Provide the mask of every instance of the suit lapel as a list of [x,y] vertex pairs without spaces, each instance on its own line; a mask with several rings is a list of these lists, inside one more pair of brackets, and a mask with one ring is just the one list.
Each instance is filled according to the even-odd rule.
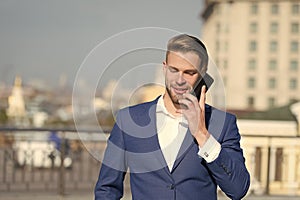
[[191,134],[189,130],[189,128],[186,133],[185,137],[181,146],[177,155],[177,157],[172,169],[171,173],[173,172],[183,159],[188,152],[189,152],[193,145],[196,145],[194,141],[194,137]]
[[[172,169],[171,173],[175,170],[180,163],[186,155],[194,145],[198,145],[194,138],[190,132],[190,130],[188,129],[183,142],[181,146],[175,162]],[[205,116],[206,126],[208,130],[209,128],[209,127],[211,116],[211,107],[207,105],[206,104],[205,111]]]
[[148,108],[149,110],[149,112],[145,112],[145,113],[149,113],[150,118],[154,120],[151,121],[152,125],[148,128],[150,128],[149,132],[155,132],[154,138],[156,139],[152,140],[150,141],[153,141],[154,148],[158,150],[157,154],[155,154],[157,158],[161,165],[161,168],[167,173],[170,178],[172,178],[171,175],[170,171],[169,171],[167,163],[165,159],[159,143],[158,137],[157,126],[157,121],[156,110],[157,102],[159,97],[153,102],[155,105],[155,107],[151,109],[150,109],[153,105]]

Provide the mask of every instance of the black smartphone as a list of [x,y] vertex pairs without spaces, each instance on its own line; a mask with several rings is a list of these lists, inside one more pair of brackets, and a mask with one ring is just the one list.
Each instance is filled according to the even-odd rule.
[[209,74],[205,73],[204,75],[200,77],[200,78],[196,84],[196,86],[194,88],[193,96],[194,94],[197,98],[199,102],[200,99],[202,86],[205,85],[206,87],[206,93],[212,84],[213,84],[214,80]]

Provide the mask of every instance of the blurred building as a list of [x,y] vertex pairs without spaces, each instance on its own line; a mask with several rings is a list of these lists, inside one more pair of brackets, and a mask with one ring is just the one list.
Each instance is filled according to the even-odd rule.
[[[300,195],[300,142],[299,138],[300,132],[299,124],[300,108],[299,104],[294,104],[290,107],[285,106],[300,100],[300,0],[266,0],[262,1],[254,0],[206,0],[204,9],[202,13],[203,23],[202,38],[208,48],[211,57],[217,65],[225,86],[226,103],[227,110],[238,111],[260,111],[251,119],[238,119],[238,125],[242,137],[241,144],[243,148],[247,167],[251,175],[251,184],[250,193],[261,194],[292,195],[290,196]],[[261,117],[256,116],[263,113]],[[286,121],[278,121],[280,119]]]
[[8,103],[7,116],[12,117],[16,117],[20,118],[25,117],[26,113],[25,106],[24,98],[23,95],[22,82],[21,78],[17,76],[15,79],[14,85],[12,90],[12,94],[8,97]]
[[165,91],[165,87],[161,86],[163,85],[155,84],[149,84],[141,87],[137,90],[135,95],[132,99],[132,104],[134,104],[138,103],[151,101],[155,100],[158,96],[163,95]]
[[300,0],[266,0],[262,1],[252,0],[206,0],[204,10],[202,13],[203,22],[202,37],[208,48],[210,54],[218,67],[224,81],[226,94],[226,104],[228,109],[233,110],[265,110],[277,106],[285,105],[295,101],[300,100]]
[[134,99],[133,103],[138,103],[143,102],[152,101],[158,97],[159,96],[164,94],[165,92],[165,80],[163,72],[162,65],[159,65],[155,73],[154,81],[155,82],[144,85],[136,90],[135,93],[136,97],[131,99]]
[[24,126],[24,125],[28,125],[28,121],[26,117],[25,101],[24,101],[22,85],[22,81],[20,77],[18,75],[15,79],[14,86],[13,86],[11,95],[8,98],[8,107],[6,111],[6,113],[8,117],[14,124]]
[[251,183],[249,193],[253,193],[259,195],[264,194],[279,195],[300,196],[300,141],[299,132],[297,132],[297,126],[296,122],[288,121],[283,121],[253,120],[238,120],[239,129],[242,135],[241,144],[244,151],[244,156],[246,161],[246,165],[251,177]]

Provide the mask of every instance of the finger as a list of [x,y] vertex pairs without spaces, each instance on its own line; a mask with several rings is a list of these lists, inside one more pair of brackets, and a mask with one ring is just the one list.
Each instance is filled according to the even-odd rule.
[[178,101],[182,108],[183,109],[191,109],[195,107],[194,103],[190,100],[190,99],[185,98],[181,99]]
[[189,99],[191,101],[197,100],[197,99],[193,94],[189,93],[185,93],[184,92],[183,97]]
[[199,104],[202,111],[204,111],[205,107],[206,95],[206,86],[204,86],[206,85],[202,86],[201,90],[201,94]]
[[193,95],[189,93],[187,93],[183,94],[183,96],[184,98],[189,100],[189,101],[193,102],[194,106],[196,107],[198,103],[199,103],[197,98]]

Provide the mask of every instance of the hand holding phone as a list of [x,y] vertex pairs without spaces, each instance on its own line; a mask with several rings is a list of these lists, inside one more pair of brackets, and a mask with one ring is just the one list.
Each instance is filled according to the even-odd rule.
[[[207,90],[212,84],[214,80],[213,79],[210,75],[206,74],[202,76],[204,77],[200,77],[194,88],[194,92],[190,93],[186,93],[182,96],[185,98],[179,99],[179,104],[183,106],[181,108],[177,110],[177,113],[182,114],[184,115],[188,122],[189,130],[192,135],[197,141],[199,146],[203,147],[204,144],[210,136],[210,135],[206,127],[205,116],[205,106],[206,96],[205,94]],[[195,97],[196,95],[197,99]]]

